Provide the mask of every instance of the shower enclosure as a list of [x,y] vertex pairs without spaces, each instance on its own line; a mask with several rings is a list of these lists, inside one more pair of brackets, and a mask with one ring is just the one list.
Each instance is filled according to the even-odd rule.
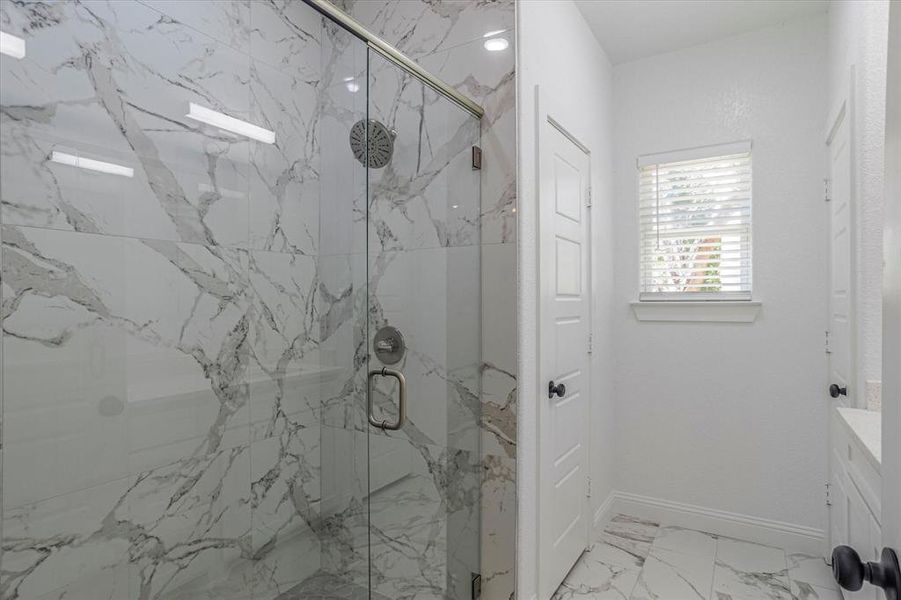
[[472,161],[480,130],[477,106],[448,91],[328,6],[315,2],[220,2],[130,1],[12,2],[0,1],[4,53],[0,58],[0,232],[2,267],[2,537],[0,598],[38,600],[389,598],[471,598],[479,566],[480,180]]

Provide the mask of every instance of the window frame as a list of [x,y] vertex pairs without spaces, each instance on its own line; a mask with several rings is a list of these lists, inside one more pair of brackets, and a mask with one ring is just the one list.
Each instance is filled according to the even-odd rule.
[[[665,304],[670,307],[682,304],[696,308],[699,304],[728,303],[733,306],[747,303],[755,308],[754,313],[761,303],[754,301],[754,221],[754,189],[753,144],[750,139],[733,142],[709,145],[641,155],[636,158],[636,184],[634,201],[637,213],[636,219],[638,247],[637,293],[638,301],[632,305]],[[751,178],[749,185],[748,246],[748,266],[749,289],[745,291],[707,292],[651,292],[643,291],[643,269],[644,255],[641,216],[641,202],[640,181],[642,168],[651,165],[697,160],[711,159],[748,153]]]

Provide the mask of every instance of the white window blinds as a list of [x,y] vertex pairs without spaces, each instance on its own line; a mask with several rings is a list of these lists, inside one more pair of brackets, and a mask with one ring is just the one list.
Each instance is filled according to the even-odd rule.
[[640,291],[640,300],[749,300],[751,296],[751,142],[733,144],[639,157]]

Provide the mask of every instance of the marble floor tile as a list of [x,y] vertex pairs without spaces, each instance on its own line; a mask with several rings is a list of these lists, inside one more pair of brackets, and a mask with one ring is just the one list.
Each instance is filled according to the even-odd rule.
[[793,583],[806,584],[829,590],[838,590],[837,585],[834,579],[831,568],[825,561],[823,557],[797,553],[787,554],[788,575]]
[[791,586],[792,600],[844,600],[841,593],[836,587],[821,587],[809,584],[805,582],[791,580]]
[[749,600],[764,599],[791,599],[785,552],[781,549],[728,538],[720,538],[717,543],[717,551],[714,578],[714,591],[734,600],[738,598]]
[[552,600],[564,600],[586,598],[593,600],[602,600],[615,599],[628,600],[642,570],[633,555],[620,549],[601,542],[594,545],[583,555],[558,589]]
[[652,543],[656,537],[659,529],[660,524],[626,515],[619,514],[613,517],[605,527],[600,537],[601,541],[618,548],[632,555],[641,562],[648,555]]
[[675,526],[662,526],[653,542],[652,548],[666,550],[711,559],[711,564],[715,557],[717,537],[711,534]]
[[634,600],[677,599],[684,600],[709,600],[711,594],[714,569],[713,557],[684,554],[655,547],[651,548],[631,597]]
[[325,571],[318,571],[283,594],[277,596],[274,600],[370,600],[387,600],[387,598],[375,592],[370,596],[369,591],[364,587],[354,582]]
[[620,514],[598,528],[593,535],[597,540],[573,568],[555,594],[553,600],[622,598],[632,600],[843,600],[822,557],[787,552],[783,549],[674,526],[662,525]]

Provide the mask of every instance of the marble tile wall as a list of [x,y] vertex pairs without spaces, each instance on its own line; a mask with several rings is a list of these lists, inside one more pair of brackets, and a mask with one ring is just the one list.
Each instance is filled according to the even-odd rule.
[[[481,124],[481,143],[484,159],[481,174],[480,242],[481,246],[481,362],[480,366],[481,410],[481,564],[483,598],[494,600],[514,597],[516,416],[515,225],[515,20],[513,0],[474,2],[450,0],[427,2],[396,0],[333,0],[336,5],[437,76],[481,104],[487,110]],[[434,228],[410,233],[421,243],[441,243],[451,246],[467,243],[464,229],[450,227],[445,233]],[[510,41],[509,48],[500,52],[487,52],[483,46],[486,33],[493,33]],[[394,214],[392,223],[401,224],[408,213]],[[426,209],[411,205],[410,211]]]
[[[352,589],[368,586],[371,542],[373,586],[390,598],[466,597],[481,549],[485,597],[512,596],[515,433],[514,315],[514,302],[512,50],[484,61],[481,29],[512,31],[513,3],[398,3],[384,18],[404,32],[409,8],[419,28],[403,48],[489,109],[482,126],[394,68],[373,69],[371,112],[398,131],[395,159],[384,171],[371,172],[367,230],[366,169],[348,157],[347,127],[365,114],[366,48],[296,0],[92,2],[2,2],[0,28],[27,39],[28,58],[0,62],[0,173],[3,333],[3,565],[0,594],[4,598],[251,598],[289,597],[307,579],[335,573]],[[367,330],[390,321],[408,332],[411,350],[403,366],[412,386],[430,402],[413,406],[403,435],[367,436],[365,417]],[[250,141],[184,118],[190,101],[276,131],[273,146]],[[48,161],[54,150],[131,167],[134,177],[99,174]],[[467,148],[480,138],[486,157],[479,195]],[[376,408],[390,413],[394,391],[379,382]],[[475,498],[486,497],[481,524]]]
[[[365,46],[299,2],[190,2],[150,1],[0,2],[0,29],[26,39],[26,59],[0,58],[0,238],[2,242],[3,501],[0,597],[14,599],[274,599],[325,567],[366,561],[365,478],[339,481],[330,474],[355,473],[366,464],[366,437],[340,435],[325,417],[337,397],[349,408],[363,399],[352,360],[366,315],[365,288],[365,262],[355,261],[354,207],[366,193],[365,171],[346,150],[346,131],[367,109],[342,80],[365,66]],[[190,101],[277,132],[274,145],[257,142],[185,118]],[[54,150],[130,167],[131,177],[93,172],[49,161]],[[343,128],[342,147],[324,134]]]

